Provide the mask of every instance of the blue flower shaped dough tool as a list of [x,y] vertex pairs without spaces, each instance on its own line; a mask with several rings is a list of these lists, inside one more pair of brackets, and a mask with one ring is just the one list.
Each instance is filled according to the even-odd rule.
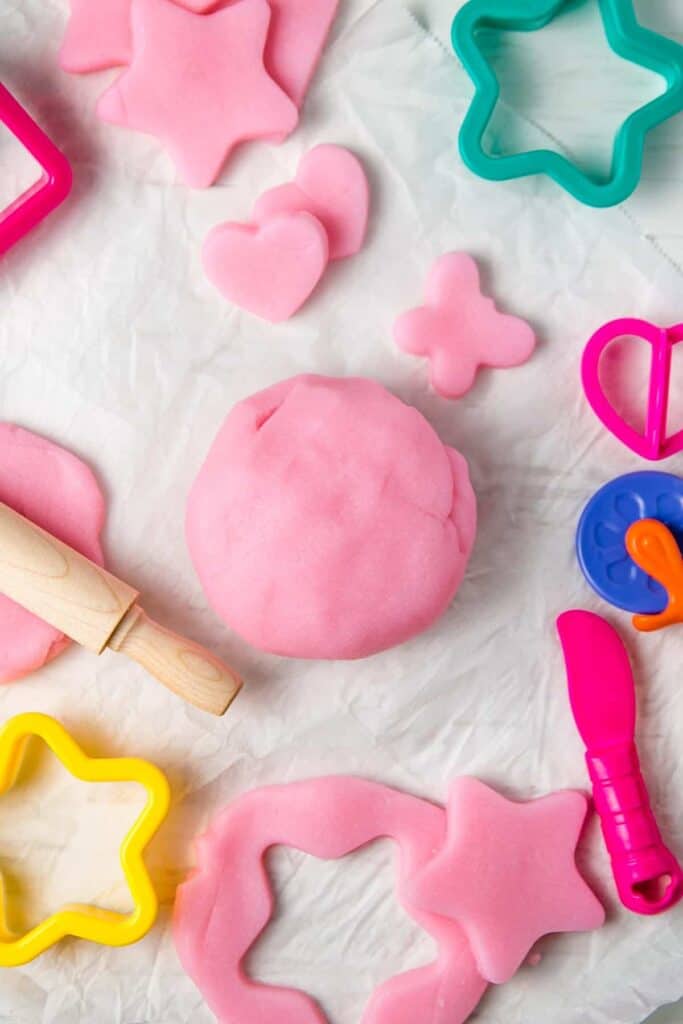
[[655,520],[668,528],[679,547],[683,550],[683,480],[675,475],[653,471],[643,471],[626,475],[611,481],[598,491],[588,503],[579,522],[576,544],[579,563],[588,582],[601,597],[614,606],[637,615],[659,616],[666,611],[669,599],[666,589],[633,560],[627,547],[627,534],[633,523],[643,520]]
[[683,110],[683,47],[671,39],[643,27],[636,18],[632,0],[598,0],[608,42],[613,51],[625,60],[659,74],[667,82],[664,93],[638,109],[625,120],[615,138],[611,170],[605,178],[593,177],[560,153],[544,149],[494,157],[485,150],[484,136],[500,96],[500,86],[479,45],[479,32],[485,29],[526,32],[539,30],[551,22],[572,0],[469,0],[457,14],[452,27],[453,46],[475,86],[475,95],[461,127],[459,139],[461,156],[468,167],[480,177],[495,181],[545,174],[582,203],[596,207],[614,206],[628,198],[639,184],[647,132]]

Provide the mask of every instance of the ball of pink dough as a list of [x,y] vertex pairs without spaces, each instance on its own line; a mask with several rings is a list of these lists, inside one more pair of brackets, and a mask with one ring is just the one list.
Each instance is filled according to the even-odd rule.
[[257,648],[286,656],[330,659],[363,657],[395,645],[426,629],[445,611],[462,580],[476,534],[476,503],[464,457],[443,444],[422,415],[370,380],[301,376],[285,381],[238,404],[228,416],[190,493],[187,518],[187,535],[191,556],[211,605],[230,627]]
[[[88,466],[73,454],[45,439],[13,425],[0,422],[0,501],[26,517],[99,564],[103,562],[99,538],[105,520],[105,501],[95,478]],[[63,634],[0,594],[0,683],[12,681],[40,667],[60,653],[69,643]]]

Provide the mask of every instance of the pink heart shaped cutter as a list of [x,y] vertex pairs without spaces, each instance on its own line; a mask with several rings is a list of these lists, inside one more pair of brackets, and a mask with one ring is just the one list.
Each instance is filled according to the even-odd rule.
[[[608,430],[633,452],[650,461],[657,461],[671,457],[683,450],[683,428],[670,436],[666,435],[672,353],[673,347],[683,340],[683,323],[667,328],[662,328],[647,321],[635,318],[621,318],[605,324],[590,339],[585,349],[582,362],[582,383],[587,398],[593,410]],[[601,359],[608,346],[615,341],[627,337],[633,337],[648,342],[652,348],[652,355],[645,432],[641,433],[626,422],[607,397],[600,382],[599,369]]]

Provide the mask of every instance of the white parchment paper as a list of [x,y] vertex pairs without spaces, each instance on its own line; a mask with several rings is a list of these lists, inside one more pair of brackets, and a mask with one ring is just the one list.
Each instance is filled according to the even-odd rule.
[[[0,76],[32,109],[73,160],[77,181],[72,201],[0,265],[0,415],[75,449],[95,468],[111,502],[105,540],[111,569],[143,590],[150,613],[210,645],[236,665],[248,683],[226,719],[213,720],[185,706],[120,658],[72,650],[39,674],[0,690],[0,719],[34,708],[58,716],[92,754],[137,754],[165,769],[175,793],[170,816],[147,857],[164,904],[158,924],[141,944],[119,951],[68,941],[24,969],[0,972],[0,1020],[22,1024],[207,1024],[213,1019],[176,959],[169,924],[174,888],[192,863],[191,841],[218,808],[251,787],[328,773],[356,773],[441,801],[453,776],[473,773],[519,799],[586,783],[581,746],[568,710],[563,666],[553,627],[556,614],[571,605],[599,608],[579,575],[572,549],[576,521],[585,501],[606,479],[642,466],[597,424],[580,391],[578,365],[583,342],[602,321],[629,313],[665,323],[681,320],[682,278],[675,261],[639,227],[648,212],[671,234],[677,182],[665,127],[649,149],[643,188],[621,211],[585,210],[544,179],[494,185],[475,179],[458,160],[455,136],[472,88],[444,38],[457,3],[429,0],[409,12],[399,0],[345,0],[298,132],[280,149],[260,143],[243,149],[213,190],[194,193],[176,182],[170,162],[154,140],[96,123],[93,103],[111,75],[69,79],[55,64],[67,10],[64,0],[4,0],[0,12]],[[428,634],[394,651],[354,664],[302,663],[261,656],[233,637],[206,607],[183,540],[184,503],[190,484],[226,412],[236,400],[279,379],[304,371],[374,376],[425,413],[444,439],[468,455],[480,504],[480,533],[467,579],[449,613]],[[291,322],[274,329],[223,303],[202,275],[198,250],[208,229],[221,220],[246,219],[259,192],[291,177],[301,154],[322,140],[350,146],[365,160],[374,188],[369,244],[357,258],[334,266],[311,303]],[[371,989],[381,978],[432,958],[432,943],[396,910],[391,895],[393,850],[383,842],[340,864],[322,865],[281,850],[271,860],[281,896],[279,917],[249,964],[260,979],[302,985],[317,996],[335,1024],[357,1022]],[[656,1007],[683,994],[683,908],[651,921],[626,914],[615,899],[607,860],[594,822],[584,848],[585,869],[608,908],[609,922],[599,934],[554,937],[541,944],[542,963],[486,997],[476,1018],[486,1024],[638,1024]],[[83,795],[42,759],[0,816],[0,856],[11,859],[11,892],[35,913],[64,897],[127,905],[116,865],[116,848],[139,806],[139,794],[116,788]],[[427,269],[438,254],[464,248],[480,259],[487,287],[506,310],[528,317],[538,330],[541,346],[527,368],[483,375],[465,400],[449,404],[430,393],[424,363],[397,352],[390,337],[393,318],[420,298]],[[628,641],[639,673],[641,753],[661,825],[671,846],[683,856],[683,695],[679,682],[683,630]],[[564,128],[590,114],[592,92],[582,84],[582,69],[595,67],[590,53],[566,80],[578,93],[579,112],[567,102]],[[643,99],[638,72],[624,80],[622,113]],[[21,178],[24,161],[3,142],[2,173]],[[519,121],[526,136],[547,143],[543,117]],[[650,23],[669,31],[663,4],[652,4]]]

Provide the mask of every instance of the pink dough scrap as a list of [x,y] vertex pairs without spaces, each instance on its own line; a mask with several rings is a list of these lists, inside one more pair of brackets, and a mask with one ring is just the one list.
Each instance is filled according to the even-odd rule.
[[290,846],[322,859],[338,859],[378,838],[394,838],[400,849],[398,897],[403,906],[439,944],[439,958],[432,964],[394,977],[376,989],[363,1016],[363,1024],[413,1024],[423,1020],[436,1024],[462,1024],[470,1015],[486,988],[458,924],[414,908],[408,895],[410,879],[425,866],[444,840],[446,823],[442,808],[383,786],[356,778],[332,777],[257,790],[245,796],[221,814],[197,843],[198,868],[178,890],[174,915],[174,938],[180,959],[221,1024],[262,1024],[267,1020],[283,1024],[325,1024],[326,1016],[310,996],[298,990],[256,983],[245,973],[244,958],[272,917],[274,900],[264,862],[265,852],[274,845]]
[[219,224],[208,235],[203,248],[202,259],[207,277],[230,302],[270,322],[277,323],[288,319],[303,306],[319,282],[328,264],[328,238],[325,230],[316,218],[305,212],[278,215],[258,226],[234,223]]
[[300,108],[322,53],[337,10],[339,0],[270,0],[272,11],[272,24],[265,50],[265,62],[268,70],[297,106]]
[[350,151],[336,145],[319,145],[306,154],[300,162],[295,181],[266,191],[254,206],[254,219],[261,224],[276,215],[289,212],[306,211],[316,217],[324,227],[329,241],[329,256],[331,260],[345,259],[355,254],[362,248],[368,224],[370,195],[368,180],[362,164]]
[[459,398],[472,388],[480,366],[507,368],[524,364],[533,353],[537,341],[530,325],[520,318],[500,313],[492,300],[482,294],[477,264],[469,254],[455,252],[441,257],[432,268],[427,279],[424,305],[409,311],[397,319],[394,329],[395,341],[399,348],[408,353],[429,359],[431,383],[435,391],[446,398]]
[[[0,423],[0,501],[10,507],[99,564],[104,562],[99,538],[105,521],[105,501],[94,475],[80,459],[52,442],[13,425]],[[60,653],[69,642],[64,635],[0,594],[0,682],[5,683],[21,677],[40,667]]]
[[428,628],[449,606],[464,576],[476,534],[476,502],[464,457],[444,445],[424,417],[373,381],[356,378],[340,379],[306,375],[286,380],[239,403],[227,417],[192,488],[187,508],[187,538],[192,559],[210,603],[230,627],[257,648],[287,656],[307,658],[359,658],[396,645]]
[[449,794],[447,839],[441,851],[414,881],[411,893],[414,903],[427,912],[446,914],[460,923],[468,938],[480,972],[489,982],[500,983],[509,980],[523,963],[537,940],[548,933],[592,930],[604,924],[604,910],[579,873],[575,861],[575,851],[588,810],[585,795],[570,790],[525,803],[508,800],[474,778],[462,778],[455,781]]
[[68,72],[77,74],[97,71],[130,63],[132,56],[131,0],[70,0],[71,11],[59,58],[61,68]]
[[240,143],[254,138],[283,137],[293,130],[298,120],[297,107],[265,70],[263,58],[271,14],[267,0],[238,0],[210,14],[199,15],[167,0],[133,0],[131,9],[133,53],[130,65],[100,99],[97,110],[104,120],[156,136],[168,148],[184,181],[192,187],[208,187],[216,180],[233,149]]

